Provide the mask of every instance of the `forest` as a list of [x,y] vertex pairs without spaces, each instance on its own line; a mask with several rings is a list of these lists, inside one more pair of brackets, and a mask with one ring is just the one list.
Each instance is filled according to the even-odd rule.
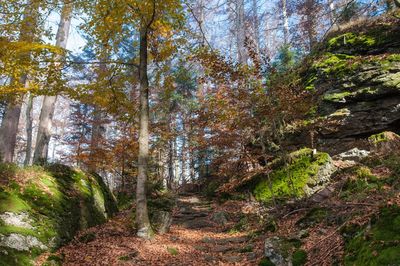
[[238,265],[280,266],[354,265],[367,266],[400,265],[400,0],[0,0],[0,266],[155,265]]

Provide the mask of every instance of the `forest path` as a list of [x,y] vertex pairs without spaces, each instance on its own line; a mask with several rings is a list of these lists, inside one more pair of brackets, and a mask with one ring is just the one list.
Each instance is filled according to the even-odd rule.
[[173,215],[173,222],[170,232],[162,235],[156,235],[153,240],[145,240],[137,238],[130,228],[131,219],[129,211],[122,212],[105,224],[81,232],[72,242],[59,250],[57,254],[65,259],[63,265],[71,266],[82,265],[217,265],[258,265],[257,261],[262,257],[262,247],[253,242],[246,232],[238,233],[232,230],[240,219],[241,211],[241,206],[236,202],[220,205],[214,202],[195,195],[179,196],[177,206]]

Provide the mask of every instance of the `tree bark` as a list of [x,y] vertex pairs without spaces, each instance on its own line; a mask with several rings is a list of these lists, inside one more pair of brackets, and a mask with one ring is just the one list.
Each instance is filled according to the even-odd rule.
[[27,166],[30,164],[32,152],[32,143],[33,135],[32,137],[33,131],[33,119],[32,115],[33,103],[33,99],[34,99],[33,95],[29,94],[27,97],[26,117],[26,135],[27,133],[26,149],[24,165]]
[[[2,122],[0,130],[0,160],[4,162],[13,162],[13,160],[15,149],[18,132],[18,128],[22,106],[22,101],[23,95],[18,95],[8,102]],[[39,1],[31,0],[26,6],[24,13],[24,17],[21,26],[19,40],[25,42],[32,42],[35,36],[37,24],[39,7]],[[13,85],[26,87],[28,78],[26,74],[22,74],[22,75],[12,80],[11,83]],[[21,59],[28,60],[29,54],[21,55]]]
[[260,22],[258,14],[259,13],[258,6],[258,1],[256,0],[252,0],[253,23],[254,33],[253,31],[256,47],[258,52],[260,49],[260,45],[261,41],[260,34]]
[[237,41],[237,47],[238,59],[239,63],[244,64],[247,62],[248,57],[245,45],[246,38],[245,23],[245,11],[244,0],[236,0],[235,6],[236,10],[236,30],[237,38],[236,43]]
[[[33,162],[36,163],[41,163],[47,161],[48,155],[49,144],[51,137],[52,124],[57,97],[52,95],[46,95],[43,100],[39,122],[39,126],[37,136]],[[67,45],[71,21],[73,7],[71,1],[67,1],[64,5],[61,12],[61,16],[56,37],[56,46],[65,49]],[[60,65],[55,65],[57,71],[61,73]],[[62,56],[56,56],[56,62],[61,60]]]
[[140,62],[139,66],[140,88],[140,113],[139,122],[140,126],[139,131],[139,145],[138,168],[138,173],[136,191],[136,216],[137,236],[142,238],[149,239],[154,235],[150,224],[147,205],[146,190],[147,175],[148,171],[149,147],[149,85],[147,69],[148,67],[147,63],[148,57],[148,27],[143,27],[140,32]]
[[283,19],[284,33],[284,43],[285,45],[289,43],[289,24],[287,10],[287,1],[285,0],[281,0],[282,2],[282,15]]
[[99,153],[99,149],[101,148],[101,142],[104,136],[106,130],[103,124],[103,113],[101,109],[95,106],[94,111],[92,127],[91,141],[90,146],[90,161],[89,170],[96,172],[99,164],[99,161],[100,157],[98,153]]
[[174,178],[174,139],[170,139],[168,142],[168,171],[167,188],[168,190],[172,190],[173,186],[172,186]]

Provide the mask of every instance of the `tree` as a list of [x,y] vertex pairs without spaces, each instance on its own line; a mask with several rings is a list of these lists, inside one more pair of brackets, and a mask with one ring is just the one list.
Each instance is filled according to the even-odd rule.
[[285,45],[289,43],[289,24],[287,8],[287,1],[285,0],[281,0],[282,8],[282,17],[283,21],[284,39],[284,43]]
[[[139,112],[138,116],[139,126],[139,133],[138,172],[136,190],[136,220],[137,236],[144,238],[148,238],[152,237],[152,229],[150,224],[147,206],[146,191],[146,185],[148,177],[149,149],[149,125],[150,121],[149,110],[149,81],[148,72],[149,50],[149,42],[153,48],[150,50],[153,60],[157,61],[161,61],[170,56],[174,48],[169,40],[173,37],[173,31],[180,28],[183,18],[180,1],[176,0],[160,1],[154,0],[138,1],[140,0],[107,1],[103,0],[97,2],[97,5],[89,12],[92,12],[88,25],[93,28],[93,36],[102,44],[105,49],[113,50],[117,50],[123,39],[133,32],[139,34],[139,58],[132,59],[131,67],[137,67],[139,76]],[[132,84],[132,90],[138,85]],[[101,40],[107,40],[106,44]],[[140,61],[138,65],[134,62]]]
[[[39,128],[38,130],[33,162],[38,163],[47,161],[48,155],[49,144],[51,136],[52,123],[57,97],[56,95],[45,95],[43,101],[39,121]],[[64,5],[61,11],[61,15],[57,33],[56,38],[56,46],[65,49],[67,45],[71,21],[72,13],[72,2],[67,0]],[[57,55],[55,58],[56,63],[54,65],[55,71],[58,76],[61,71],[61,63],[56,61],[61,61],[63,57],[61,55]],[[56,85],[54,81],[52,83],[51,80],[49,86],[53,87]]]
[[[16,94],[19,96],[9,99],[2,122],[0,130],[0,156],[2,161],[8,162],[12,162],[13,160],[18,131],[18,127],[21,111],[23,94]],[[31,0],[26,4],[19,33],[19,42],[29,43],[33,42],[37,32],[40,1],[36,0]],[[28,87],[28,76],[26,72],[20,71],[16,71],[15,76],[12,77],[10,84],[13,88],[24,87]],[[21,54],[19,60],[25,61],[29,61],[29,52]]]

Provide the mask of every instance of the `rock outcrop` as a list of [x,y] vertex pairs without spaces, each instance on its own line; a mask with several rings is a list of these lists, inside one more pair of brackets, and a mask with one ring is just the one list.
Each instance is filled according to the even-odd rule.
[[392,18],[380,18],[380,19],[332,33],[325,44],[325,48],[314,57],[312,65],[305,72],[305,89],[312,91],[316,95],[320,95],[317,105],[312,108],[309,120],[305,121],[306,126],[298,128],[291,133],[286,139],[286,146],[298,147],[305,144],[310,145],[310,131],[314,131],[314,143],[318,149],[329,153],[333,155],[341,153],[355,147],[365,149],[369,147],[367,139],[370,135],[385,131],[400,133],[400,44],[398,36],[400,36],[400,23]]
[[0,265],[33,265],[36,257],[44,251],[56,248],[72,239],[78,230],[99,224],[104,222],[117,211],[115,199],[100,177],[94,174],[90,174],[62,165],[49,165],[44,168],[35,166],[21,169],[11,165],[0,165],[0,174],[3,178],[6,174],[10,179],[7,185],[0,186]]

